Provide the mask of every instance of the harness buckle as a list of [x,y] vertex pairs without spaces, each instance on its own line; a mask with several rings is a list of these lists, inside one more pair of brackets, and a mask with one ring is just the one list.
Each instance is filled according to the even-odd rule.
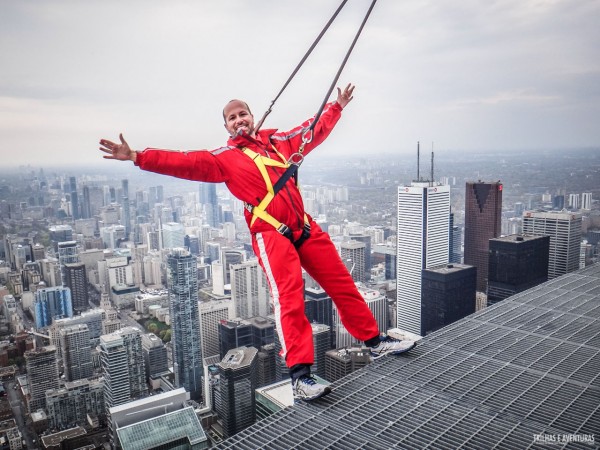
[[282,235],[288,238],[290,237],[292,233],[290,228],[286,225],[282,223],[276,230]]

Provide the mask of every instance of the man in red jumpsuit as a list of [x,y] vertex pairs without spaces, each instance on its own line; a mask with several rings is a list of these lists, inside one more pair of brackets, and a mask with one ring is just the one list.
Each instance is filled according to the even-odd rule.
[[[239,100],[232,100],[224,107],[223,114],[226,130],[231,134],[226,146],[212,151],[202,150],[178,152],[148,148],[141,152],[133,151],[120,134],[120,144],[103,139],[99,143],[106,159],[129,160],[144,170],[191,180],[206,182],[224,182],[232,194],[247,205],[245,215],[252,237],[253,249],[267,277],[272,295],[275,320],[284,358],[289,368],[295,397],[307,401],[322,397],[331,391],[329,387],[316,383],[309,370],[314,360],[312,328],[304,312],[304,291],[302,268],[325,290],[332,299],[348,332],[369,347],[373,358],[405,352],[414,346],[414,342],[402,341],[380,334],[374,317],[355,285],[330,238],[305,211],[299,190],[293,179],[288,180],[281,190],[266,207],[266,213],[288,228],[285,235],[272,224],[254,216],[250,210],[259,204],[267,192],[266,173],[274,185],[286,169],[276,165],[283,164],[299,149],[305,130],[310,126],[312,119],[287,132],[280,132],[274,129],[255,131],[253,116],[247,104]],[[348,85],[343,91],[338,88],[337,101],[327,104],[314,129],[312,141],[306,144],[303,153],[304,157],[328,137],[341,115],[341,111],[352,99],[354,86]],[[262,171],[245,149],[277,163]]]

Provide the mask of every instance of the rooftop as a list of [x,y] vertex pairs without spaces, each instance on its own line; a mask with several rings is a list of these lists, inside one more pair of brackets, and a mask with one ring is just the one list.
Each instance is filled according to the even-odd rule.
[[548,448],[548,442],[555,448],[597,448],[599,441],[589,442],[600,433],[600,264],[557,278],[509,298],[426,336],[414,350],[403,356],[383,358],[332,384],[333,392],[320,401],[284,409],[221,443],[218,448],[246,449],[263,448],[338,448],[342,449],[435,448]]
[[124,427],[118,429],[117,433],[123,449],[126,450],[140,450],[152,448],[171,448],[167,444],[182,438],[186,438],[192,448],[197,448],[198,444],[208,440],[195,413],[193,408],[190,406],[182,409]]

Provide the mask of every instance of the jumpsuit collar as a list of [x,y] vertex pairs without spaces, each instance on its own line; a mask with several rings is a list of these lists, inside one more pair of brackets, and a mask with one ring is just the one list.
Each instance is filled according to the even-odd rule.
[[230,137],[228,141],[228,145],[240,148],[247,147],[250,145],[254,147],[257,147],[262,150],[270,150],[270,138],[278,129],[265,129],[263,130],[259,130],[257,138],[253,138],[246,134],[239,135]]

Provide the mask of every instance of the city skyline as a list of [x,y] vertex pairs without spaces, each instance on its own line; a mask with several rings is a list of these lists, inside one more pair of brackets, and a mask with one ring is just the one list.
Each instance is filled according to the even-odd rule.
[[[147,146],[186,149],[220,147],[227,138],[220,113],[224,104],[234,96],[247,99],[257,120],[337,6],[338,1],[275,2],[257,5],[238,0],[229,2],[131,2],[120,4],[92,1],[83,4],[64,0],[48,4],[4,2],[0,5],[0,51],[8,57],[0,80],[0,151],[6,165],[35,163],[99,165],[110,171],[118,164],[102,160],[96,144],[101,137],[115,139],[121,131],[136,150]],[[317,155],[361,154],[367,147],[399,156],[411,152],[415,141],[434,142],[437,148],[459,151],[594,147],[600,143],[600,130],[594,123],[600,109],[596,87],[600,78],[597,18],[600,6],[592,0],[573,3],[533,1],[449,4],[378,2],[338,84],[356,83],[356,97],[345,113],[336,133]],[[368,5],[362,2],[350,2],[279,101],[265,126],[288,129],[315,113]],[[267,61],[270,70],[246,70],[243,77],[235,68],[252,66],[257,61]]]
[[[140,330],[156,326],[157,341],[170,366],[177,358],[177,328],[172,310],[172,344],[163,343],[167,296],[161,266],[168,254],[166,247],[175,243],[160,225],[167,218],[180,221],[187,233],[193,233],[198,239],[198,255],[181,250],[191,262],[198,261],[194,286],[189,289],[199,294],[198,300],[207,303],[234,295],[234,286],[229,294],[224,291],[228,277],[234,284],[235,276],[223,271],[227,264],[215,265],[223,286],[221,294],[214,292],[215,277],[211,286],[206,270],[214,260],[244,261],[244,243],[248,236],[241,216],[243,209],[219,190],[217,197],[220,223],[214,228],[206,225],[208,211],[204,208],[197,183],[189,183],[182,187],[173,178],[152,176],[150,184],[138,183],[138,177],[126,181],[121,173],[108,173],[101,176],[83,172],[74,177],[62,171],[30,170],[12,173],[10,180],[0,176],[0,256],[0,280],[5,279],[11,290],[18,292],[18,273],[22,270],[23,283],[19,303],[5,300],[5,317],[26,309],[32,296],[27,287],[36,288],[41,276],[60,285],[59,256],[75,242],[81,246],[80,261],[89,268],[92,303],[97,304],[100,292],[105,292],[100,306],[106,310],[106,320],[102,320],[103,309],[89,311],[71,319],[59,319],[50,334],[51,343],[62,325],[85,319],[90,332],[90,340],[107,339],[109,326],[141,326]],[[337,243],[354,238],[374,242],[368,286],[387,290],[381,301],[393,299],[391,281],[401,278],[387,276],[381,265],[391,263],[378,248],[395,242],[394,218],[389,211],[389,191],[397,191],[403,179],[412,175],[411,163],[398,161],[358,164],[348,159],[339,167],[321,166],[301,177],[313,180],[303,188],[312,208],[327,219],[328,230]],[[551,159],[526,155],[498,160],[494,158],[447,166],[437,177],[449,198],[437,221],[443,234],[449,231],[449,204],[464,206],[465,179],[509,173],[509,183],[502,182],[508,199],[502,210],[502,227],[530,208],[552,208],[557,198],[590,193],[591,209],[584,212],[591,230],[598,230],[598,191],[590,188],[600,176],[598,155],[590,153],[575,158],[554,153]],[[60,415],[64,410],[73,414],[72,399],[85,397],[90,409],[96,407],[98,389],[113,393],[112,385],[90,389],[83,385],[62,385],[49,397],[52,421],[62,427],[76,420]],[[264,346],[253,344],[257,348],[261,379],[277,371],[274,343]],[[90,217],[77,220],[72,194],[84,192],[88,186],[90,196],[78,195],[78,208],[90,210]],[[199,336],[212,331],[212,344],[218,344],[213,326],[217,317],[206,318],[213,324],[204,329],[205,320],[191,335]],[[49,242],[37,240],[44,234],[29,233],[28,226],[48,227]],[[212,387],[219,356],[207,355],[213,366],[205,381]],[[190,306],[189,317],[196,319],[201,302],[179,301]],[[396,317],[397,306],[380,309],[382,316]],[[149,382],[148,390],[161,383],[170,376],[162,375]],[[421,182],[423,189],[440,189],[439,183]],[[463,211],[453,209],[456,224],[462,224]],[[442,254],[447,255],[449,242],[444,241]],[[71,361],[69,354],[64,352],[60,361]],[[173,290],[172,272],[166,284]],[[121,363],[115,376],[125,373]],[[225,222],[241,233],[231,233]],[[130,231],[126,234],[124,221],[129,221]],[[134,317],[153,317],[142,321],[134,321]],[[220,320],[232,319],[223,312]],[[67,390],[70,397],[59,401]],[[214,404],[223,406],[222,398]]]

